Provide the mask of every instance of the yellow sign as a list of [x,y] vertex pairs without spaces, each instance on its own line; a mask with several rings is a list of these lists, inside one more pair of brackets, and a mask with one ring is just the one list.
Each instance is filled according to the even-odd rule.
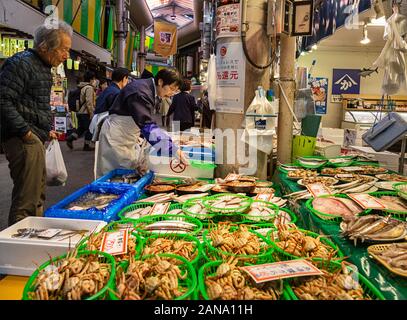
[[33,49],[34,47],[34,41],[33,40],[29,40],[28,43],[28,47],[29,49]]
[[166,57],[176,54],[177,50],[177,27],[175,24],[167,23],[160,21],[154,21],[154,51],[159,55]]
[[25,40],[18,40],[18,52],[24,51],[25,49]]
[[6,57],[10,57],[10,39],[8,38],[3,38],[3,55]]
[[12,39],[14,38],[10,39],[10,56],[13,56],[16,52],[17,54],[17,39]]

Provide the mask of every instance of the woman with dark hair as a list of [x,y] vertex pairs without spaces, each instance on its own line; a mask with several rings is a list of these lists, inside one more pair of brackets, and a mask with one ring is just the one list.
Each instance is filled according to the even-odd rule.
[[195,97],[190,94],[191,90],[191,81],[186,78],[180,88],[181,92],[173,97],[172,103],[167,114],[167,118],[174,113],[173,120],[179,122],[180,126],[180,131],[184,131],[189,129],[194,126],[195,120],[195,113],[198,109],[195,99]]
[[99,177],[115,169],[138,169],[139,173],[144,174],[145,168],[138,167],[141,156],[137,150],[139,147],[139,140],[141,135],[153,146],[160,149],[162,155],[172,155],[175,153],[182,163],[187,164],[187,160],[181,150],[176,147],[167,133],[154,123],[152,117],[152,113],[160,98],[169,97],[173,96],[178,90],[180,85],[180,76],[177,71],[169,69],[161,69],[154,78],[134,80],[123,89],[122,89],[109,110],[109,115],[102,127],[99,138],[99,146],[96,161],[96,175]]

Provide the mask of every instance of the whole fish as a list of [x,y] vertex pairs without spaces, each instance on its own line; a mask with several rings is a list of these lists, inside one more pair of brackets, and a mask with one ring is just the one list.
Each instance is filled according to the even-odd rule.
[[367,77],[371,75],[371,74],[375,72],[378,73],[378,66],[376,69],[364,68],[359,71],[360,76],[363,77]]

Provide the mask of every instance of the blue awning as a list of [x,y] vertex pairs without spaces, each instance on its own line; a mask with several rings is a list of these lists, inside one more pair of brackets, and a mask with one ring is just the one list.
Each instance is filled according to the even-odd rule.
[[[319,10],[314,10],[313,25],[313,36],[303,37],[302,42],[301,51],[309,51],[313,45],[325,38],[334,34],[337,29],[345,25],[346,19],[352,15],[350,8],[356,0],[323,0],[319,8],[313,8]],[[358,11],[360,13],[371,8],[371,0],[360,0]]]

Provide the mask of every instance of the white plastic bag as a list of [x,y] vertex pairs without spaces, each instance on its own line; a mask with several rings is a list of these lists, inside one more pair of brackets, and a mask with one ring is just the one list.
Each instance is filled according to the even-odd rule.
[[276,123],[275,112],[273,105],[266,99],[263,88],[259,88],[256,92],[255,96],[249,107],[248,107],[243,125],[245,129],[240,140],[259,150],[267,154],[270,154],[273,148],[272,141],[272,137],[275,132]]
[[67,172],[62,154],[58,140],[53,139],[50,143],[46,150],[46,162],[47,184],[49,186],[58,186],[65,185],[67,178]]

